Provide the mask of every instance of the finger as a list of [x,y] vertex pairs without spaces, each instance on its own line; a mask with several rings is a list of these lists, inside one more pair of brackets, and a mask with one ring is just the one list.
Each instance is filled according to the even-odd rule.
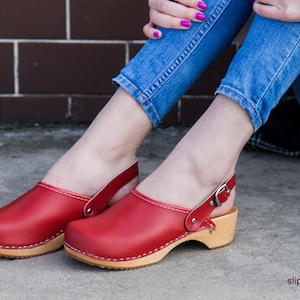
[[150,22],[143,26],[143,31],[146,37],[148,37],[150,39],[160,39],[162,36],[162,32],[160,30],[156,29],[154,25]]
[[201,0],[178,0],[175,2],[176,1],[160,0],[148,0],[149,7],[152,9],[154,9],[165,12],[166,10],[168,11],[172,5],[176,4],[176,3],[186,7],[189,8],[193,8],[199,10],[203,10],[207,9],[207,5],[206,5],[205,1]]
[[151,23],[164,28],[179,29],[189,29],[192,25],[191,21],[188,20],[175,17],[159,12],[155,10],[150,10],[150,21]]
[[[153,9],[153,6],[151,10],[156,11],[162,13],[166,15],[172,16],[176,18],[184,19],[196,22],[200,22],[205,20],[205,14],[201,11],[199,11],[199,8],[189,7],[186,6],[180,3],[169,1],[165,2],[164,1],[164,5],[162,5],[158,8]],[[179,0],[183,2],[186,1],[190,1],[188,0]],[[157,23],[153,22],[154,24],[158,25]],[[150,9],[150,13],[151,15],[151,11]],[[196,3],[200,2],[198,1],[199,2],[194,2]]]
[[253,5],[253,10],[259,15],[263,17],[273,19],[285,21],[282,19],[283,17],[279,8],[275,6],[259,2],[260,1],[256,1]]
[[274,5],[275,1],[273,0],[256,0],[253,2],[257,2],[258,4],[265,5]]
[[202,10],[202,11],[208,8],[208,7],[204,1],[200,0],[177,0],[177,2],[187,7],[194,8],[198,10]]

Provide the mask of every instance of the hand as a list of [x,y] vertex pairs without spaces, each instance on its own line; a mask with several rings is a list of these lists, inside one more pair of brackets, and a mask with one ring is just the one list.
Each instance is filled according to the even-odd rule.
[[149,38],[154,39],[158,39],[162,37],[162,32],[158,29],[156,29],[156,26],[167,28],[186,30],[192,26],[192,22],[201,22],[205,20],[205,16],[203,12],[207,7],[203,1],[199,0],[178,0],[175,2],[168,0],[147,0],[150,8],[149,15],[150,19],[149,23],[144,26],[143,30],[145,35]]
[[300,0],[256,0],[254,3],[253,8],[256,13],[264,17],[268,18],[282,21],[287,22],[300,22]]

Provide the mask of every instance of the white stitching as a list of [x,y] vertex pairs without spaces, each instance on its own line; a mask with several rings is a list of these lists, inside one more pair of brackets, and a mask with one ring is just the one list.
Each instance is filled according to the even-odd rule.
[[149,251],[148,253],[145,253],[138,255],[130,257],[123,258],[123,257],[116,259],[118,258],[115,258],[103,257],[92,254],[87,254],[87,253],[76,248],[72,246],[66,242],[64,242],[65,245],[72,250],[80,254],[99,260],[112,261],[117,261],[115,262],[121,261],[119,262],[125,261],[134,260],[138,258],[144,257],[155,253],[165,248],[190,234],[189,232],[185,232],[185,233],[178,237],[166,243],[166,244]]
[[190,212],[191,210],[186,209],[168,205],[164,203],[154,200],[151,199],[146,197],[139,193],[136,193],[133,189],[131,192],[137,197],[153,205],[166,209],[186,214]]
[[29,245],[19,246],[4,246],[0,245],[0,249],[9,250],[9,249],[14,250],[19,250],[30,249],[46,244],[62,234],[65,231],[61,230],[60,231],[51,237],[47,239],[44,241]]

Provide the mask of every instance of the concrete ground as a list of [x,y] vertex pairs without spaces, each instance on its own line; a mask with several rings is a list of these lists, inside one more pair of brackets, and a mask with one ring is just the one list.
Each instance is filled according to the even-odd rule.
[[[0,299],[128,299],[252,299],[300,299],[300,159],[290,158],[264,153],[243,152],[237,166],[238,191],[236,204],[239,208],[239,219],[234,242],[225,248],[210,251],[195,243],[185,244],[172,251],[167,257],[157,264],[146,268],[128,271],[116,271],[104,270],[83,264],[68,257],[62,249],[54,253],[34,258],[18,260],[10,260],[0,257]],[[74,126],[61,126],[21,128],[1,125],[0,133],[0,206],[4,205],[23,193],[37,182],[49,168],[74,142],[84,132],[84,127]],[[138,155],[142,178],[155,168],[187,130],[183,128],[166,128],[153,131],[145,141]]]

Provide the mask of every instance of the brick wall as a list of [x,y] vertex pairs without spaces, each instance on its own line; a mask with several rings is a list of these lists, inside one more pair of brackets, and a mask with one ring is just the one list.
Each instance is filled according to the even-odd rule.
[[[108,1],[91,0],[1,0],[0,23],[0,122],[90,122],[105,104],[114,90],[111,80],[144,43],[142,27],[148,20],[148,12],[147,1],[123,0]],[[239,45],[239,38],[224,53],[215,63],[188,92],[175,108],[171,111],[165,119],[166,123],[188,123],[193,122],[212,100],[212,95],[217,85],[224,74],[230,61],[235,53]]]

